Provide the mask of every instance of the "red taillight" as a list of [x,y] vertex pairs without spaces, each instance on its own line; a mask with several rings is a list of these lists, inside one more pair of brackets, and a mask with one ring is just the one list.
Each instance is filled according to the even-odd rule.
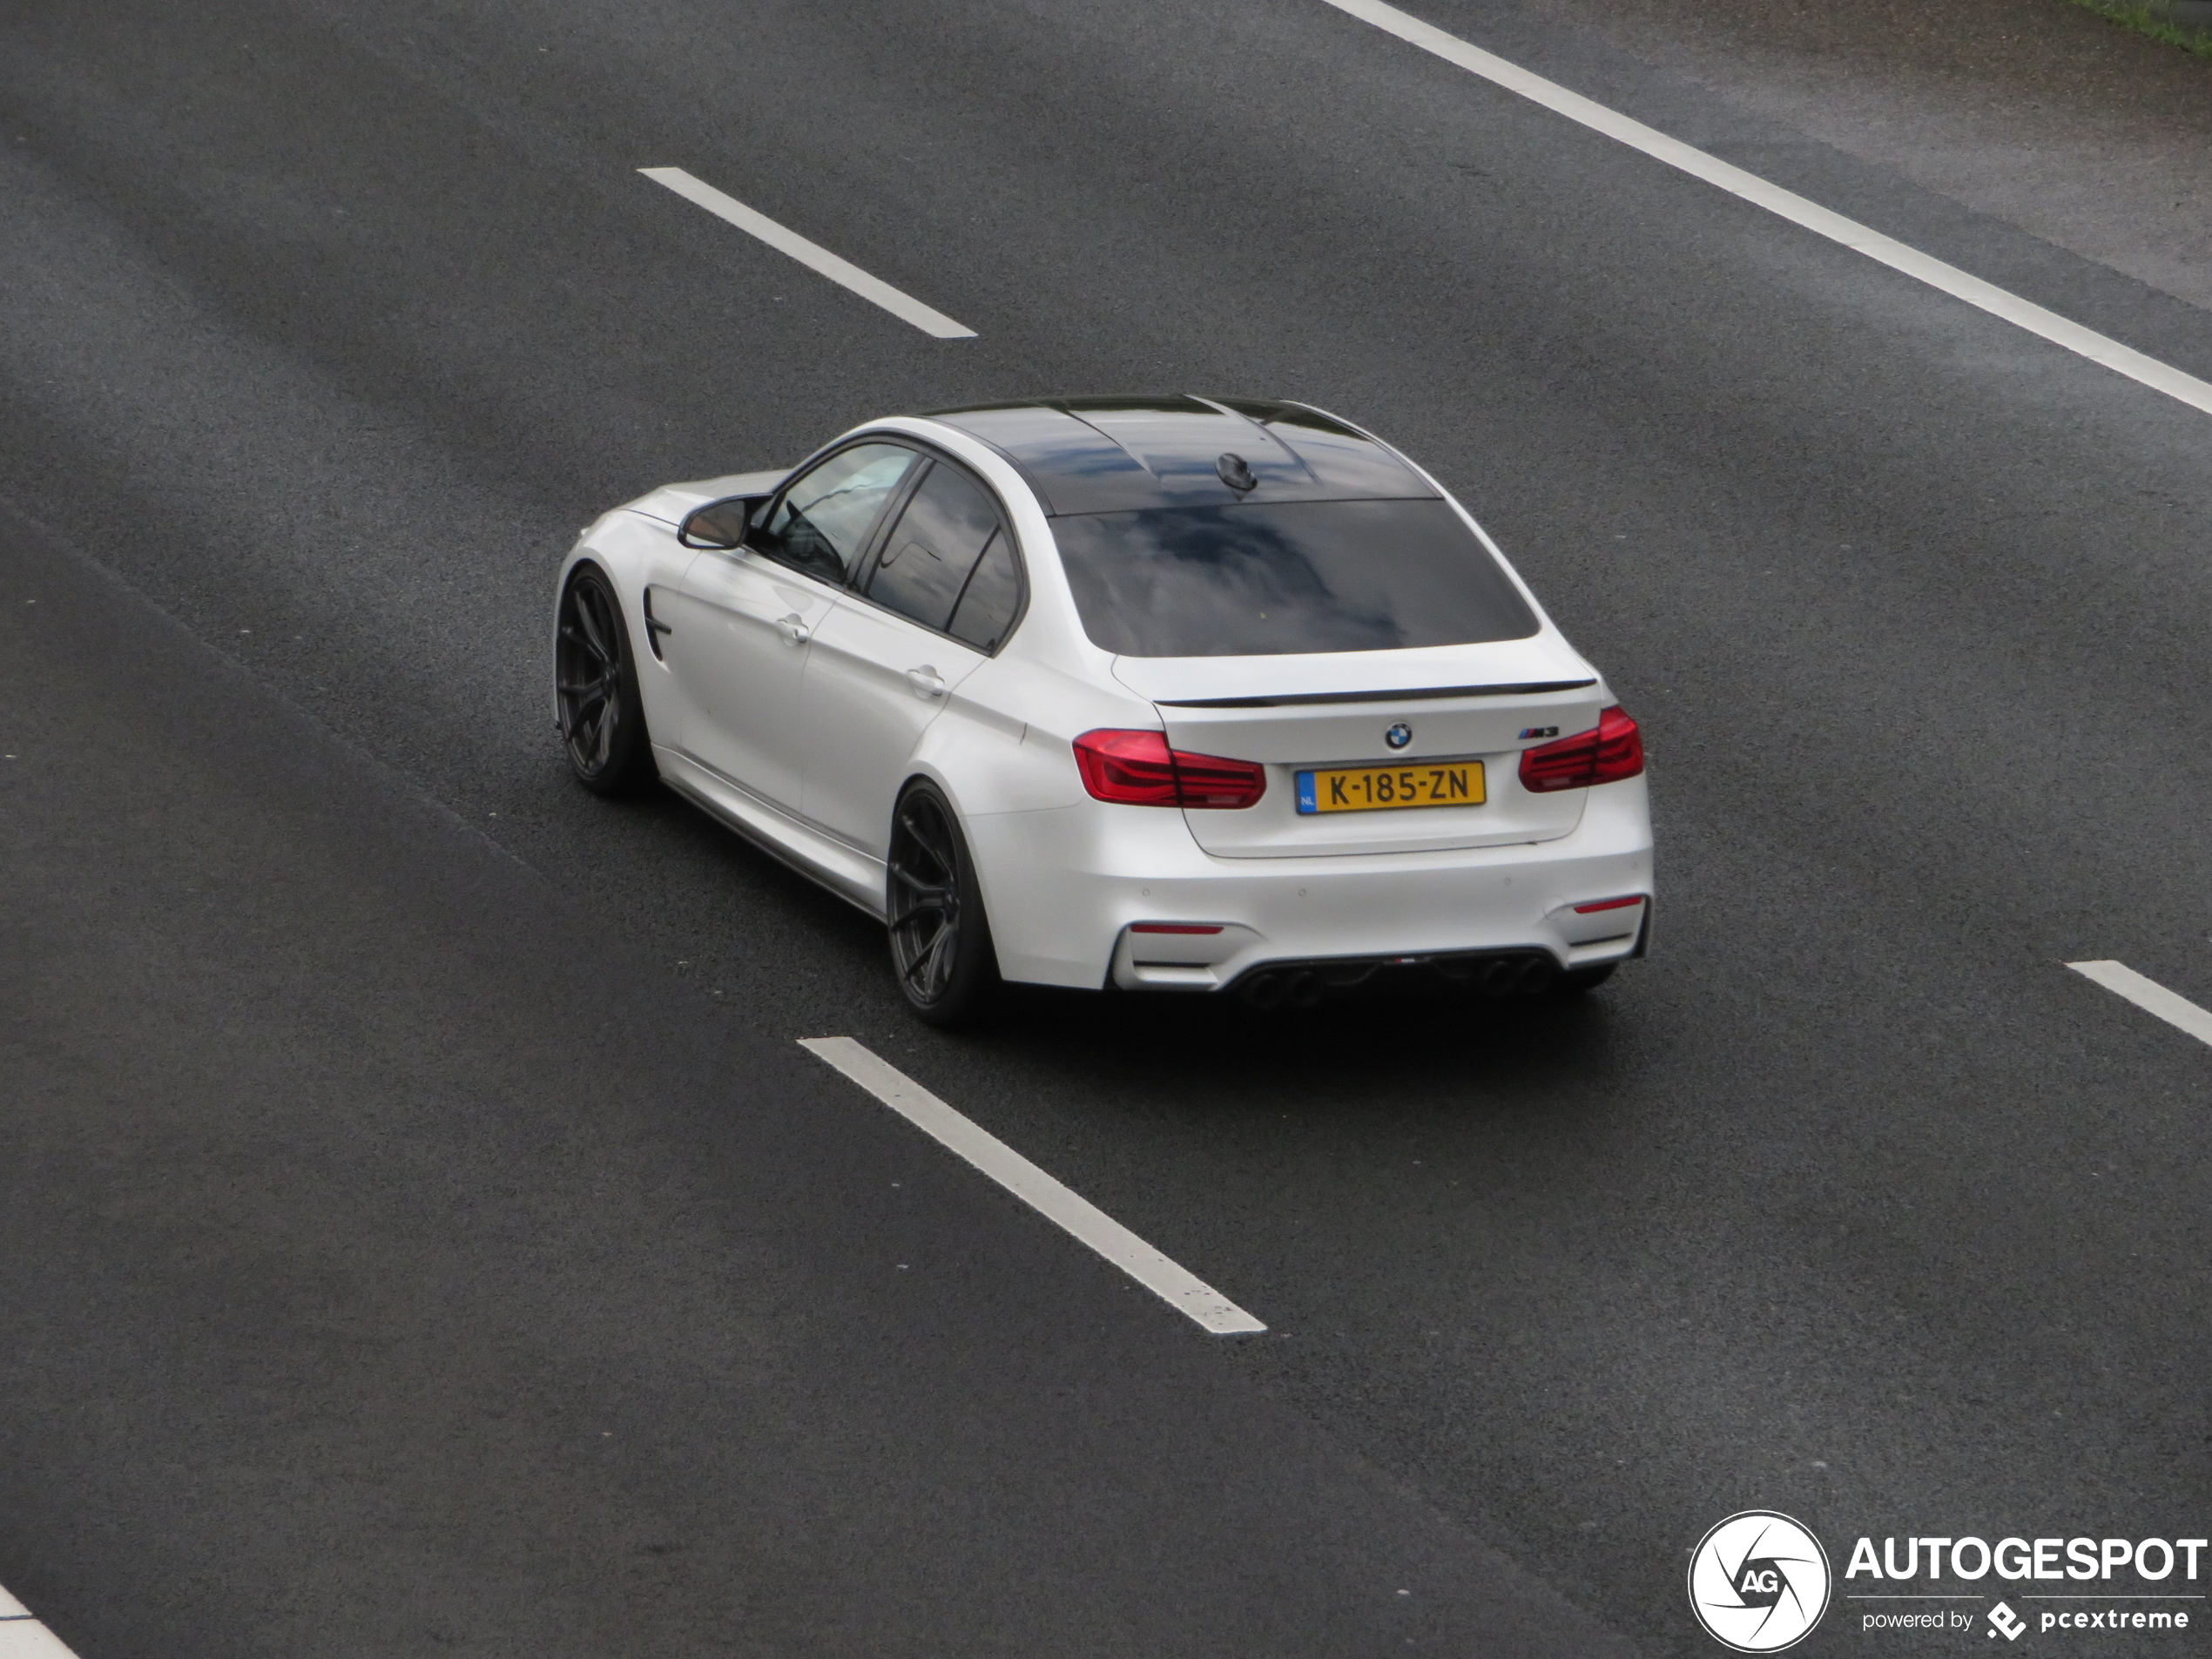
[[1085,787],[1095,799],[1126,804],[1170,806],[1178,804],[1175,766],[1163,732],[1157,732],[1101,730],[1087,733],[1075,740],[1074,751]]
[[1630,779],[1644,772],[1644,758],[1640,730],[1635,721],[1617,705],[1602,710],[1597,728],[1522,752],[1519,777],[1524,788],[1532,792],[1548,792]]
[[1266,785],[1265,769],[1258,764],[1177,751],[1171,755],[1179,786],[1182,806],[1218,809],[1239,809],[1252,806],[1263,798]]
[[1222,809],[1246,808],[1258,803],[1265,792],[1265,769],[1253,763],[1170,750],[1162,732],[1103,730],[1088,732],[1074,741],[1075,754],[1086,790],[1096,799],[1114,803]]
[[1225,931],[1222,925],[1150,923],[1131,924],[1130,930],[1132,934],[1152,934],[1197,935],[1217,935]]

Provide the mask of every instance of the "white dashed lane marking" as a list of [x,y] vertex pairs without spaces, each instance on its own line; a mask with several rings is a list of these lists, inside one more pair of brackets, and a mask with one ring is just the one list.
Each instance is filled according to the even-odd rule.
[[1217,1335],[1264,1332],[1265,1325],[1051,1176],[850,1037],[800,1040],[803,1046],[1206,1330]]
[[637,169],[644,175],[937,339],[974,338],[974,332],[678,167],[647,167]]
[[2089,961],[2067,963],[2069,968],[2201,1042],[2212,1045],[2212,1014],[2116,961]]
[[1469,44],[1379,0],[1326,0],[1326,3],[1470,72],[1630,147],[2202,412],[2212,413],[2212,385],[1997,287]]
[[0,1659],[77,1659],[72,1651],[33,1616],[3,1588],[0,1588]]

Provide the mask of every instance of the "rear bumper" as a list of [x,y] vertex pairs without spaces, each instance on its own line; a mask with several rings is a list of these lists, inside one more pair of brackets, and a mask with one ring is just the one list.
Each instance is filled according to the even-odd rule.
[[[1619,960],[1642,952],[1652,894],[1651,841],[1643,779],[1593,788],[1578,829],[1553,841],[1435,853],[1291,859],[1220,859],[1201,851],[1176,813],[1090,803],[1052,811],[981,815],[967,824],[1006,978],[1056,985],[1206,992],[1223,988],[1259,968],[1280,964],[1358,966],[1393,959],[1541,950],[1561,970]],[[1132,932],[1145,923],[1219,928],[1204,934]],[[1632,896],[1643,902],[1584,914],[1575,906]]]

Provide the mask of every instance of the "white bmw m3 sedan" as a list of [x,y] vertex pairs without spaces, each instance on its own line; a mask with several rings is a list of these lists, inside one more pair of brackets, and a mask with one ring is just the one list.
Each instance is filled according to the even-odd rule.
[[1416,464],[1349,422],[1295,403],[1169,395],[1051,399],[875,421],[838,437],[796,468],[667,486],[606,514],[584,532],[559,575],[555,650],[556,720],[576,776],[603,794],[661,783],[886,924],[896,978],[916,1014],[937,1023],[968,1018],[1000,982],[1239,996],[1258,1006],[1305,1006],[1380,974],[1440,974],[1491,996],[1591,986],[1647,947],[1652,852],[1641,732],[1469,514]]

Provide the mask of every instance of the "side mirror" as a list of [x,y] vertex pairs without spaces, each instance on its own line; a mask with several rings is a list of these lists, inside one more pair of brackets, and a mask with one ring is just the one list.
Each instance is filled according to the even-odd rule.
[[742,546],[754,511],[759,504],[759,497],[732,497],[702,504],[686,516],[678,529],[678,540],[682,546],[698,550],[730,550]]

